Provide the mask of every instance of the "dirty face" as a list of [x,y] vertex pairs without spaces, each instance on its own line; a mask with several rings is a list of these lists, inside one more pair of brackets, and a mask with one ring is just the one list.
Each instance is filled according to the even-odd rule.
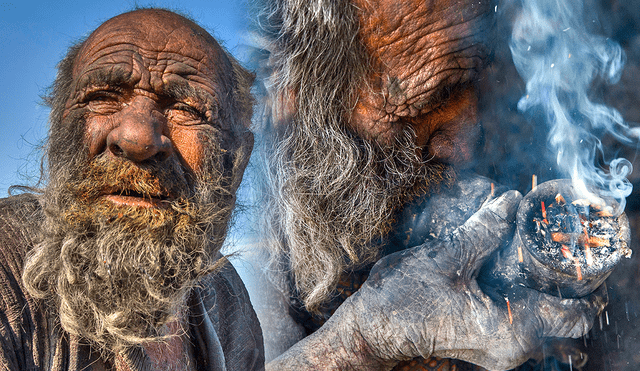
[[479,131],[477,120],[477,97],[474,85],[488,52],[485,46],[491,24],[493,9],[491,1],[393,0],[354,0],[360,25],[359,36],[371,61],[370,69],[362,86],[357,92],[357,102],[350,118],[350,126],[363,137],[372,138],[385,143],[391,143],[405,127],[410,126],[415,131],[417,143],[429,157],[441,162],[456,164],[467,162],[472,158]]
[[477,97],[475,83],[488,53],[485,47],[492,21],[493,7],[484,1],[406,0],[334,0],[330,1],[268,0],[260,22],[267,44],[264,63],[269,69],[266,129],[267,182],[272,196],[266,208],[266,230],[273,236],[267,242],[275,263],[281,258],[291,265],[297,289],[308,310],[314,310],[334,295],[340,275],[352,268],[377,259],[380,238],[390,231],[397,211],[413,198],[432,192],[455,178],[455,170],[471,160],[479,132],[476,116]]
[[[196,24],[169,12],[156,10],[143,10],[115,17],[101,26],[85,41],[73,66],[72,79],[72,93],[66,102],[63,118],[83,116],[84,122],[84,137],[89,161],[101,155],[109,159],[124,159],[138,166],[153,163],[167,163],[177,160],[185,170],[187,179],[201,170],[205,153],[203,143],[207,137],[218,137],[223,142],[232,142],[231,104],[228,93],[231,89],[231,64],[213,38]],[[145,207],[157,207],[173,195],[155,191],[145,195],[115,188],[102,196],[116,204]]]
[[185,18],[167,11],[147,9],[124,14],[105,22],[82,44],[72,47],[59,66],[59,71],[48,100],[51,106],[51,128],[47,145],[48,177],[43,200],[44,218],[36,244],[25,261],[23,281],[32,296],[45,299],[57,313],[63,330],[87,340],[102,350],[116,351],[136,345],[168,339],[165,325],[175,320],[184,306],[187,295],[198,281],[215,270],[235,201],[235,194],[251,151],[252,135],[244,128],[251,115],[252,100],[249,91],[253,77],[226,54],[204,30]]

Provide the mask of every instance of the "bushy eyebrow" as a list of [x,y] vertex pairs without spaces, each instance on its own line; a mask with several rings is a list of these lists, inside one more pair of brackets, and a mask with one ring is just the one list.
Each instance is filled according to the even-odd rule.
[[191,99],[199,102],[209,107],[216,106],[215,98],[209,93],[186,82],[171,81],[164,84],[161,94],[166,97],[173,100],[180,101]]
[[92,86],[118,86],[129,85],[131,78],[131,72],[115,66],[111,68],[103,68],[94,70],[87,73],[82,76],[77,86],[76,90],[82,90]]
[[[167,81],[162,84],[161,91],[157,92],[162,98],[177,101],[185,101],[192,100],[204,106],[203,108],[210,109],[217,112],[219,108],[217,101],[213,95],[200,88],[190,84],[186,80],[182,81]],[[131,78],[132,72],[116,66],[112,66],[114,67],[97,69],[84,74],[80,79],[76,88],[77,91],[82,91],[92,87],[100,87],[104,86],[113,87],[128,87],[134,83]]]

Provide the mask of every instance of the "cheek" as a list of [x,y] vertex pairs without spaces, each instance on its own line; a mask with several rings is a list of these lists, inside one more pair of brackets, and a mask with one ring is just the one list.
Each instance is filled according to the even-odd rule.
[[84,139],[88,149],[89,157],[92,158],[100,154],[105,150],[108,136],[113,127],[112,120],[105,116],[93,116],[95,117],[90,117],[85,121],[84,128]]
[[194,127],[177,127],[172,130],[170,135],[174,148],[181,160],[192,173],[197,173],[201,170],[203,163],[203,147],[204,147],[202,138],[203,136],[203,129]]
[[461,121],[437,131],[430,137],[426,146],[429,155],[441,162],[460,166],[468,163],[473,160],[475,154],[481,127],[474,121]]

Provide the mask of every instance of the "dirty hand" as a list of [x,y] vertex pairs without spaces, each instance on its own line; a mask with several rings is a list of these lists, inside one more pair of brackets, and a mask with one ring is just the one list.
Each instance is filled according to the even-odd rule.
[[584,299],[563,299],[521,287],[510,293],[509,302],[495,288],[480,286],[476,280],[478,272],[489,255],[504,244],[513,232],[516,208],[522,196],[514,191],[509,191],[497,198],[489,201],[466,222],[445,238],[430,240],[421,245],[385,257],[374,266],[368,279],[359,291],[346,301],[324,327],[353,333],[356,341],[350,342],[380,361],[386,368],[396,362],[413,358],[435,356],[460,359],[491,369],[510,369],[526,361],[529,354],[542,344],[545,337],[580,337],[588,331],[595,315],[605,306],[604,292],[599,291]]

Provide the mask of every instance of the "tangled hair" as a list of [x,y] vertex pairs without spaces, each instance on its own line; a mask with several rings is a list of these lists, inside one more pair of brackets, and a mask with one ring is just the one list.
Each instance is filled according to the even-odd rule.
[[[173,155],[163,161],[152,161],[136,165],[123,158],[107,158],[106,154],[89,159],[84,139],[85,112],[76,109],[63,118],[66,101],[72,94],[72,67],[82,46],[82,41],[72,47],[58,66],[58,75],[45,100],[51,107],[49,139],[46,146],[47,184],[40,199],[45,217],[36,245],[28,252],[22,278],[28,292],[34,297],[43,299],[57,315],[64,330],[89,341],[106,354],[170,336],[165,325],[176,319],[189,292],[201,278],[215,271],[224,260],[219,260],[219,251],[225,238],[235,202],[235,192],[240,183],[253,143],[245,125],[252,114],[253,98],[250,91],[254,77],[228,54],[234,85],[230,92],[233,107],[234,135],[211,128],[200,135],[205,154],[202,169],[195,174],[189,173]],[[101,199],[99,194],[107,189],[125,189],[150,197],[154,194],[172,195],[165,207],[151,209],[123,207]]]
[[253,114],[253,108],[255,104],[255,99],[251,91],[255,78],[255,74],[246,69],[224,48],[220,46],[231,63],[232,67],[233,80],[234,84],[232,94],[232,102],[233,102],[235,129],[242,132],[246,131],[247,129],[245,125],[251,122]]
[[[164,325],[174,320],[185,301],[187,294],[198,280],[217,269],[218,251],[223,243],[235,198],[221,179],[211,182],[211,174],[221,177],[219,158],[207,165],[207,179],[198,178],[195,193],[177,162],[151,164],[141,168],[125,160],[115,160],[100,156],[81,168],[59,188],[47,187],[44,207],[45,221],[39,243],[28,253],[22,278],[31,295],[46,300],[56,311],[63,329],[96,344],[103,350],[119,351],[134,345],[165,338]],[[176,196],[166,209],[146,209],[122,207],[98,199],[99,192],[110,187],[121,187],[143,194],[168,193]],[[75,200],[65,210],[56,207],[61,199]],[[51,181],[58,183],[57,174],[52,174]]]
[[[280,111],[279,103],[282,98],[289,98],[289,94],[295,94],[295,114],[302,120],[321,124],[328,120],[336,123],[341,121],[343,112],[352,108],[355,103],[354,84],[361,84],[367,70],[368,58],[365,50],[358,40],[357,33],[359,28],[355,8],[348,0],[274,0],[262,5],[263,11],[258,18],[262,29],[264,49],[269,52],[266,73],[269,75],[265,83],[269,92],[269,97],[277,100],[269,107]],[[321,84],[322,92],[311,88]]]
[[265,74],[265,94],[261,126],[264,146],[262,150],[265,171],[266,201],[265,234],[274,269],[285,269],[292,275],[297,292],[308,310],[313,311],[332,296],[341,274],[356,266],[375,260],[378,253],[377,239],[389,231],[396,208],[413,195],[424,193],[451,175],[444,165],[427,161],[419,155],[414,132],[409,127],[389,145],[361,138],[348,130],[344,120],[355,104],[356,90],[362,89],[370,60],[358,38],[358,24],[355,7],[347,0],[275,0],[263,5],[264,12],[259,17],[262,48],[259,74]]

